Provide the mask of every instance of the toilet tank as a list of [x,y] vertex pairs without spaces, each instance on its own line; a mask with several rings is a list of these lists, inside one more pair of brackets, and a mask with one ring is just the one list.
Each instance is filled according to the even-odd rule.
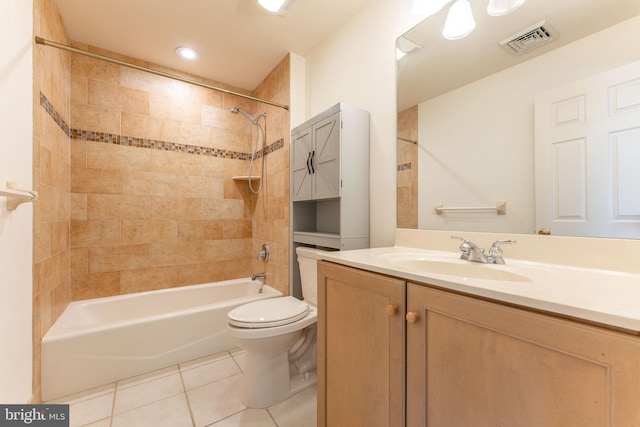
[[321,253],[328,252],[319,249],[300,246],[296,247],[297,260],[300,269],[302,296],[304,300],[316,306],[317,306],[317,262],[321,257]]

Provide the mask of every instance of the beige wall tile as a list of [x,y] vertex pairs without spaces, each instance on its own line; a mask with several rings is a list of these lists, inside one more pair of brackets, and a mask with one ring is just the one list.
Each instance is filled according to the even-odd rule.
[[140,114],[149,114],[150,110],[150,97],[148,93],[142,91],[124,87],[118,84],[99,80],[89,79],[87,83],[87,104]]
[[71,103],[71,120],[70,125],[72,128],[105,133],[117,134],[121,134],[121,115],[120,110],[112,108],[83,104]]
[[121,231],[122,244],[126,245],[146,243],[159,243],[176,242],[179,240],[178,227],[178,222],[174,220],[146,220],[123,220]]
[[161,219],[195,220],[201,218],[201,199],[168,197],[152,197],[150,207],[152,218]]
[[203,242],[203,258],[204,262],[230,261],[243,259],[252,257],[252,239],[226,239],[222,240],[207,241]]
[[201,263],[203,259],[202,242],[197,241],[195,242],[158,243],[151,244],[151,259],[152,265],[161,266],[177,265],[194,264]]
[[150,163],[150,150],[142,148],[108,144],[97,142],[86,142],[86,165],[88,168],[107,169],[118,169],[144,171],[149,169]]
[[147,219],[151,218],[151,197],[142,196],[111,194],[95,194],[91,193],[87,195],[87,219],[91,220],[104,219]]
[[97,273],[74,276],[72,280],[72,295],[74,301],[104,297],[120,294],[120,272],[106,272],[104,273]]
[[125,294],[170,288],[174,284],[178,282],[178,273],[175,268],[169,267],[156,267],[154,268],[140,269],[125,271],[121,272],[120,294]]
[[134,269],[147,268],[151,266],[151,256],[150,245],[146,244],[141,244],[137,245],[111,246],[93,247],[89,248],[88,257],[89,272],[91,273],[120,271]]
[[196,284],[200,284],[220,281],[224,280],[223,262],[211,262],[207,263],[194,264],[186,266],[179,266],[175,269],[178,273],[178,279],[175,286],[184,286]]
[[70,229],[71,231],[71,248],[82,247],[91,247],[98,246],[119,245],[121,242],[121,222],[116,220],[107,220],[85,221],[72,220]]
[[118,194],[122,192],[122,184],[121,173],[119,170],[101,169],[93,169],[81,167],[73,167],[71,171],[71,191],[78,193],[89,193]]
[[71,74],[73,75],[85,77],[91,79],[115,83],[118,83],[120,79],[120,65],[110,63],[78,54],[71,54]]

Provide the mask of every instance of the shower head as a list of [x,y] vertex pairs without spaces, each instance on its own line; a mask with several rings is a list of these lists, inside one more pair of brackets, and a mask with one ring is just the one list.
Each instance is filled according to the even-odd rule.
[[232,107],[230,111],[234,114],[238,114],[239,113],[243,115],[256,126],[258,124],[258,120],[262,117],[266,117],[266,113],[264,113],[260,115],[255,118],[251,117],[249,114],[242,110],[236,107]]

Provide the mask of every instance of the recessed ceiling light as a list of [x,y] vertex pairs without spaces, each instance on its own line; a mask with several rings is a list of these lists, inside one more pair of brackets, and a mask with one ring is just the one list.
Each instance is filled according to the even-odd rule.
[[194,60],[198,58],[199,56],[198,52],[191,48],[182,46],[177,48],[176,49],[176,54],[180,57],[184,59],[190,60]]

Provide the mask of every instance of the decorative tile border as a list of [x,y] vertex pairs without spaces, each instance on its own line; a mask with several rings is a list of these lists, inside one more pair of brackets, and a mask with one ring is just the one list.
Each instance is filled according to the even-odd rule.
[[[42,92],[40,92],[40,104],[47,112],[64,132],[72,139],[81,140],[126,146],[199,155],[232,159],[247,160],[251,160],[251,153],[246,153],[216,148],[207,147],[150,139],[133,137],[115,134],[77,129],[71,129]],[[268,154],[284,147],[284,139],[282,138],[267,146],[264,151]],[[259,150],[256,155],[256,158],[260,158],[263,154],[263,150]]]
[[401,171],[408,170],[412,168],[412,163],[405,163],[397,166],[397,170],[398,172]]

